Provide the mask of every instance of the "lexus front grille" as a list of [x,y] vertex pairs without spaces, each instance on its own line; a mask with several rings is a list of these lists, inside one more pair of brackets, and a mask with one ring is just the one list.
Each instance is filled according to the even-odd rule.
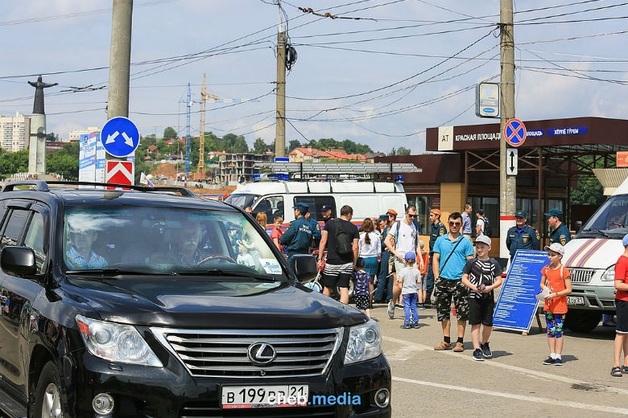
[[[153,327],[151,331],[167,349],[180,359],[193,377],[225,377],[229,378],[252,377],[301,377],[321,375],[325,373],[342,340],[342,328],[315,330],[194,330],[159,328]],[[251,351],[256,351],[260,343],[270,347],[274,355],[273,360],[261,365],[251,358]],[[256,350],[251,350],[252,345]]]

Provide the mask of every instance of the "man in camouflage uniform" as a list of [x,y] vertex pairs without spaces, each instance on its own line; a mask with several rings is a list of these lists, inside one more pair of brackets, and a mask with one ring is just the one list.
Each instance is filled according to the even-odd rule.
[[553,208],[548,212],[544,213],[545,216],[548,216],[548,224],[550,228],[551,232],[549,240],[550,244],[555,243],[559,243],[564,246],[570,241],[571,237],[570,232],[568,228],[562,221],[563,216],[563,212],[557,208]]
[[527,212],[524,210],[518,210],[515,214],[516,225],[510,228],[507,233],[506,244],[507,248],[509,249],[511,260],[513,259],[517,250],[540,250],[540,237],[538,231],[534,228],[526,224],[527,220]]

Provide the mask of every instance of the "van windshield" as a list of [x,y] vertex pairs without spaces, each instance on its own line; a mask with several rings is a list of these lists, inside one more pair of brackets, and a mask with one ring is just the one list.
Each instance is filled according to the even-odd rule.
[[225,202],[241,208],[243,209],[249,206],[253,207],[255,202],[261,197],[260,195],[246,194],[230,194],[225,200]]
[[589,236],[597,234],[607,237],[621,239],[628,231],[628,195],[620,195],[616,196],[611,196],[595,213],[586,223],[581,230],[578,236]]
[[191,274],[208,275],[212,272],[219,272],[225,276],[277,279],[284,276],[282,268],[271,243],[267,242],[251,220],[240,212],[208,210],[193,208],[138,207],[126,206],[96,205],[92,206],[68,207],[65,212],[63,239],[63,257],[68,271],[113,271],[140,274]]

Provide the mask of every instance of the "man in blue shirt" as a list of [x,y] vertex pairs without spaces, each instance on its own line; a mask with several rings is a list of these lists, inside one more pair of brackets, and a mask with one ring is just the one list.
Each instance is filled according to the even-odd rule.
[[563,212],[557,208],[553,208],[548,212],[544,213],[548,218],[548,224],[550,228],[551,232],[549,240],[550,244],[555,242],[559,243],[564,246],[570,241],[571,237],[570,231],[566,225],[562,221],[563,216]]
[[287,260],[289,265],[291,265],[292,257],[296,254],[308,254],[312,239],[313,233],[309,222],[305,219],[304,214],[309,211],[309,205],[302,203],[298,203],[293,207],[295,220],[291,222],[289,227],[279,240],[280,244],[283,245],[288,256]]
[[507,233],[506,245],[510,252],[511,260],[514,258],[516,251],[521,249],[528,250],[540,250],[540,237],[538,231],[532,227],[526,224],[527,220],[527,212],[524,210],[518,210],[515,214],[516,225],[510,228]]
[[468,202],[464,205],[464,210],[461,215],[462,217],[462,227],[461,231],[463,235],[471,241],[472,227],[472,222],[470,216],[472,212],[472,205]]
[[434,347],[435,350],[448,350],[452,348],[451,339],[451,305],[453,301],[456,310],[457,324],[457,340],[452,351],[459,352],[464,352],[464,334],[469,313],[468,290],[461,281],[466,260],[473,258],[475,252],[471,241],[461,234],[462,222],[462,215],[458,212],[452,212],[448,218],[449,233],[437,238],[433,249],[433,263],[432,267],[435,280],[434,290],[436,297],[437,320],[442,324],[443,339],[438,346]]

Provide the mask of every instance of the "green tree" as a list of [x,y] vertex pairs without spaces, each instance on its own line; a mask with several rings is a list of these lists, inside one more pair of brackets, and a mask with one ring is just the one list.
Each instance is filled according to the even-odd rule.
[[595,176],[588,176],[580,175],[578,179],[577,185],[571,192],[571,203],[575,205],[599,205],[604,201],[603,188],[602,186]]
[[79,176],[79,143],[70,143],[65,145],[61,150],[51,153],[46,156],[46,165],[48,173],[52,173],[61,174],[67,180],[78,180]]
[[297,140],[290,140],[288,146],[288,152],[290,152],[293,150],[302,146],[301,142]]
[[402,156],[406,156],[411,155],[411,150],[404,147],[399,147],[399,148],[396,155]]
[[263,154],[267,152],[268,150],[268,146],[261,138],[257,138],[254,143],[253,148],[253,152],[256,154]]
[[176,130],[175,129],[169,126],[164,129],[163,138],[165,140],[174,139],[178,137]]
[[59,136],[53,132],[49,132],[51,133],[46,134],[46,142],[58,142],[59,140]]
[[15,152],[6,152],[0,155],[0,175],[4,178],[11,177],[14,173],[27,172],[28,170],[28,149]]
[[365,154],[369,152],[373,152],[369,145],[358,144],[353,141],[347,139],[342,142],[340,147],[345,150],[349,154]]

